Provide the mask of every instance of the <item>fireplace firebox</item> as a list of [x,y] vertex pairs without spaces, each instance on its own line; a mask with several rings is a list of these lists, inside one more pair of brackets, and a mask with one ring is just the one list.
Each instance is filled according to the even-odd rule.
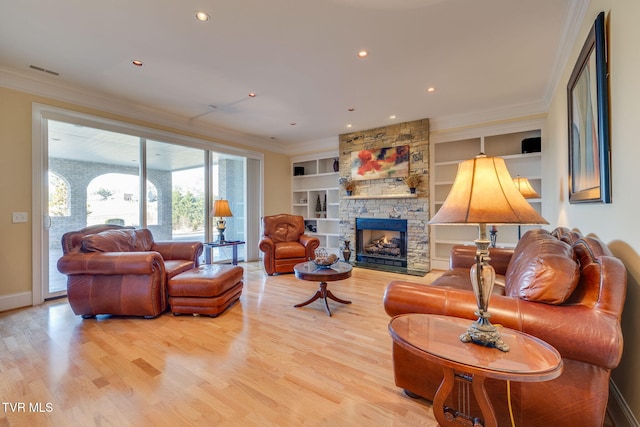
[[366,267],[384,269],[395,268],[406,269],[407,265],[407,219],[367,218],[356,218],[356,225],[355,229],[356,241],[356,265]]

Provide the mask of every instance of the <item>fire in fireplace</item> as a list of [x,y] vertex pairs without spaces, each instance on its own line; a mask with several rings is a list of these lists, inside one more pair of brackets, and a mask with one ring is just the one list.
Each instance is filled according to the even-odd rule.
[[407,220],[401,219],[356,218],[356,259],[357,265],[366,267],[377,268],[385,268],[390,267],[407,268]]

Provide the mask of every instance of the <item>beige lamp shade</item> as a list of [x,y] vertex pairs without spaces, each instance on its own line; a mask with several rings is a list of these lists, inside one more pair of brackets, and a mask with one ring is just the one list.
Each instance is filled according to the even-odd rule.
[[210,216],[213,217],[232,217],[233,215],[230,209],[228,200],[220,199],[222,200],[215,200]]
[[533,209],[516,187],[503,159],[498,157],[489,157],[481,153],[473,159],[462,162],[458,165],[458,170],[451,190],[443,205],[429,223],[434,224],[463,224],[467,223],[480,224],[548,224],[548,222]]
[[525,199],[540,198],[540,196],[532,186],[528,179],[525,177],[518,176],[513,179],[514,183],[518,189]]

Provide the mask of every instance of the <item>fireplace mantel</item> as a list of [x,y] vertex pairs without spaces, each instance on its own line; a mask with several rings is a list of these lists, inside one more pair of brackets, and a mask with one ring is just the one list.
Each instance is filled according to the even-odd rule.
[[360,199],[358,200],[367,199],[397,199],[412,198],[416,198],[419,196],[415,194],[395,194],[367,195],[347,196],[343,196],[344,199]]

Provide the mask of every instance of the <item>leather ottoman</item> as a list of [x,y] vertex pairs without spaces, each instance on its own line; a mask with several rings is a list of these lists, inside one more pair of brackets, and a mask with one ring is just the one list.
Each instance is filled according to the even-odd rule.
[[243,267],[228,265],[206,264],[179,274],[169,279],[168,286],[168,297],[171,310],[174,315],[185,314],[202,314],[217,317],[240,298],[243,286]]

